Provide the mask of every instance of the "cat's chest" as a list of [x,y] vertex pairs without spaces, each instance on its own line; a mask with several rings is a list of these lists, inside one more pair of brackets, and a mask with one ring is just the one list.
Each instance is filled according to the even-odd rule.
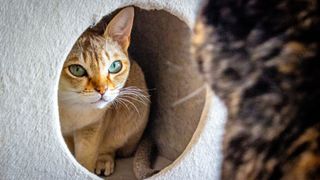
[[60,113],[60,121],[62,129],[62,134],[67,134],[71,133],[75,130],[80,129],[86,126],[101,120],[103,120],[107,112],[107,109],[93,109],[77,107],[71,108],[67,108],[63,106],[62,105],[59,109]]

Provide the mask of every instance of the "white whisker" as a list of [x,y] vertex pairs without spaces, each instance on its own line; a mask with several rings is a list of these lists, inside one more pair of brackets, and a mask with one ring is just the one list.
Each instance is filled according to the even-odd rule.
[[123,102],[122,98],[116,98],[115,101],[117,101],[119,104],[120,105],[126,108],[128,111],[129,113],[130,110],[126,103],[124,102]]
[[126,99],[121,99],[124,101],[132,105],[136,111],[139,115],[140,117],[140,113],[138,109],[135,105],[135,104],[130,101]]
[[131,96],[126,95],[122,95],[121,97],[128,98],[132,100],[134,100],[141,103],[145,105],[147,105],[148,102],[146,101],[140,100],[142,99],[137,99]]
[[[119,94],[117,98],[114,100],[116,101],[123,106],[125,105],[129,112],[129,107],[134,108],[136,112],[140,115],[139,109],[137,107],[137,103],[142,104],[146,106],[150,103],[150,97],[148,93],[147,92],[148,89],[141,89],[137,87],[131,86],[123,88],[119,91]],[[131,106],[128,106],[129,105]]]

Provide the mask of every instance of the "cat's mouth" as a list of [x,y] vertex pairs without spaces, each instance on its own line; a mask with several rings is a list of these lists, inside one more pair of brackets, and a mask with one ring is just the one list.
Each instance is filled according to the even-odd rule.
[[102,96],[100,99],[94,102],[91,102],[91,104],[95,104],[105,102],[103,103],[108,103],[107,99],[106,101]]
[[100,99],[94,102],[91,102],[91,104],[95,106],[97,108],[102,109],[108,106],[109,103],[110,105],[110,101],[105,100],[102,96]]

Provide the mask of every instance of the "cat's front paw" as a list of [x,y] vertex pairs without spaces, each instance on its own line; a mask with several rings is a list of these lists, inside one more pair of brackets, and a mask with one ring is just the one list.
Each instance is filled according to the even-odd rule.
[[102,175],[109,176],[114,172],[114,168],[115,164],[114,159],[112,155],[102,155],[98,157],[96,165],[95,172],[98,175]]

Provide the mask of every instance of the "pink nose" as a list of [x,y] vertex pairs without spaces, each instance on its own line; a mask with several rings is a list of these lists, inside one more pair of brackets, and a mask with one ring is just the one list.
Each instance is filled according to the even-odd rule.
[[98,86],[100,87],[96,87],[95,90],[102,95],[106,92],[106,88],[102,86]]

